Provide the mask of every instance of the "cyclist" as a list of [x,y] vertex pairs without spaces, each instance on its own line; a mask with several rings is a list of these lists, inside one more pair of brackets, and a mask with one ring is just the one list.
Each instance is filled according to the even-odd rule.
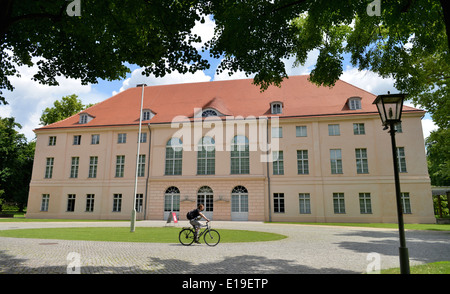
[[203,218],[208,222],[211,221],[201,212],[204,210],[204,206],[203,204],[199,204],[197,208],[197,209],[192,210],[187,213],[187,218],[190,222],[190,224],[194,227],[195,231],[195,243],[199,243],[198,238],[198,234],[201,224],[199,221],[202,217]]

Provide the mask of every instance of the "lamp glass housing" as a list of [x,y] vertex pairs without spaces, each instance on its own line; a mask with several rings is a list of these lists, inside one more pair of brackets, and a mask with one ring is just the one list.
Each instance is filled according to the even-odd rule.
[[377,97],[373,103],[377,106],[380,117],[384,126],[392,123],[397,123],[401,121],[401,116],[404,98],[406,94],[389,94],[385,95],[381,95],[377,96]]

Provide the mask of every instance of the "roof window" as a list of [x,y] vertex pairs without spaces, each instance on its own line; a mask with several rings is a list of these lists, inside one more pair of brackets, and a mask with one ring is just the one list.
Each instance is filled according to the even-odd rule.
[[361,97],[352,97],[348,99],[348,106],[350,110],[356,110],[361,109]]
[[283,103],[279,101],[275,101],[270,103],[271,109],[271,114],[282,114],[283,107]]

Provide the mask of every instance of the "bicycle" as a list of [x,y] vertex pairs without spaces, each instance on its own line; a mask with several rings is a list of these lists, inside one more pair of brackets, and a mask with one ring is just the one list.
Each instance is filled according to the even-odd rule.
[[[207,245],[210,246],[216,246],[220,241],[220,236],[219,232],[215,230],[210,228],[209,223],[207,221],[206,225],[202,225],[201,228],[205,228],[203,231],[199,232],[198,240],[203,235],[204,240]],[[195,238],[195,231],[193,228],[189,227],[185,227],[180,231],[179,236],[179,240],[182,245],[187,246],[191,245],[194,242]]]

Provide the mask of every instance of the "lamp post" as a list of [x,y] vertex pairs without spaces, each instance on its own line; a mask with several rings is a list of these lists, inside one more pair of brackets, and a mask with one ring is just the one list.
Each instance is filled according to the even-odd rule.
[[405,96],[405,94],[390,94],[389,91],[387,95],[378,95],[372,104],[376,104],[384,129],[389,128],[389,132],[391,136],[391,141],[393,158],[395,185],[399,233],[400,245],[399,249],[400,267],[401,274],[410,274],[408,247],[406,247],[405,233],[404,230],[403,213],[401,199],[401,194],[399,176],[396,141],[395,140],[395,124],[401,122],[402,107]]

